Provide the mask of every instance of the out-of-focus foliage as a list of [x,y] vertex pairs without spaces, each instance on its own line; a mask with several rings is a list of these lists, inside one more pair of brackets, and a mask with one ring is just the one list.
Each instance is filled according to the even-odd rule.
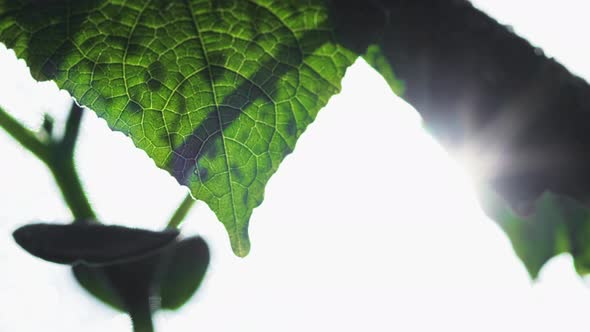
[[30,224],[19,228],[13,234],[14,238],[19,245],[33,255],[48,261],[64,264],[76,264],[80,263],[92,265],[110,264],[130,260],[156,252],[173,242],[180,232],[176,230],[168,230],[161,232],[130,228],[114,225],[110,226],[94,223],[81,222],[69,225],[51,224]]
[[75,278],[84,289],[103,302],[118,310],[126,312],[132,311],[137,302],[158,298],[160,302],[153,304],[153,310],[162,309],[176,310],[186,303],[198,289],[206,272],[210,259],[208,246],[201,237],[191,237],[176,242],[161,251],[145,257],[124,263],[108,265],[101,267],[92,267],[83,264],[77,265],[72,268]]
[[484,209],[491,218],[495,219],[508,236],[516,253],[522,260],[532,278],[536,278],[544,264],[553,257],[562,253],[569,252],[573,256],[576,269],[581,276],[590,273],[590,212],[587,207],[570,198],[549,192],[545,192],[530,208],[530,214],[524,215],[517,213],[498,195],[488,191],[482,199]]

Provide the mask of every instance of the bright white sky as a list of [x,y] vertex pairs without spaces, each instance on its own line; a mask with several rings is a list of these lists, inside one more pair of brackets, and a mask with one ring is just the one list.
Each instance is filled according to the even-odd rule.
[[[422,129],[416,112],[392,94],[384,81],[361,60],[346,73],[341,94],[333,98],[300,140],[294,153],[287,158],[269,183],[264,204],[254,212],[251,220],[252,252],[245,260],[233,257],[224,229],[204,203],[198,203],[185,224],[184,233],[204,235],[212,247],[212,264],[204,285],[192,302],[177,313],[158,313],[156,321],[159,332],[186,331],[493,331],[586,331],[590,306],[590,291],[574,272],[570,256],[558,256],[542,271],[540,281],[533,285],[504,235],[478,208],[466,177]],[[0,252],[1,272],[0,331],[130,331],[127,317],[106,308],[79,290],[66,267],[47,263],[26,254],[13,243],[10,233],[18,226],[33,221],[67,221],[72,219],[45,167],[0,130],[0,154],[2,158],[0,201]],[[122,134],[114,134],[94,114],[86,114],[77,155],[78,167],[93,205],[103,221],[159,229],[186,193],[168,174],[160,170]],[[479,0],[475,3],[564,63],[575,73],[590,79],[590,48],[585,48],[588,6],[584,0],[551,1],[545,0]],[[0,105],[33,128],[38,128],[44,111],[63,119],[69,97],[50,83],[36,84],[22,62],[0,45]]]

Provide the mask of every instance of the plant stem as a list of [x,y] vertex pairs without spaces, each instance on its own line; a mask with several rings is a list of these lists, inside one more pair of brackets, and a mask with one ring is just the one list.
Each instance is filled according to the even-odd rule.
[[190,195],[192,194],[188,193],[182,202],[173,215],[168,223],[167,228],[178,228],[187,215],[193,205],[197,201]]
[[131,317],[134,332],[154,332],[154,327],[153,325],[151,308],[148,300],[146,298],[146,301],[142,301],[141,305],[134,306],[134,309],[129,311],[130,319]]
[[77,140],[79,132],[82,117],[84,113],[84,109],[75,102],[73,102],[67,119],[64,133],[63,137],[59,143],[61,150],[68,154],[73,158],[73,154],[74,150]]
[[48,166],[52,173],[57,184],[61,191],[63,197],[75,218],[75,222],[83,222],[96,219],[96,215],[93,210],[87,198],[74,165],[73,159],[61,159]]
[[26,128],[1,108],[0,109],[0,126],[24,147],[45,163],[51,172],[61,192],[66,203],[77,221],[95,220],[96,216],[92,208],[89,203],[74,164],[74,150],[83,113],[83,109],[73,102],[67,121],[64,136],[61,140],[53,140],[48,143],[43,142],[30,130]]
[[75,218],[75,222],[84,222],[96,219],[96,215],[93,210],[88,200],[75,167],[74,160],[74,152],[79,132],[81,120],[83,115],[84,109],[73,102],[67,119],[64,134],[62,139],[53,143],[51,158],[47,164],[53,175],[62,193],[63,197]]
[[24,147],[30,151],[41,160],[45,162],[49,159],[50,151],[49,146],[40,141],[33,132],[26,128],[3,109],[0,106],[0,126],[17,141]]

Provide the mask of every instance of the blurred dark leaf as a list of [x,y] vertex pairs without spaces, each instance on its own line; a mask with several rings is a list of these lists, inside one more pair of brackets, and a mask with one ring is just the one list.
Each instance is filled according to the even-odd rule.
[[154,304],[153,311],[160,308],[175,310],[179,308],[190,299],[200,285],[208,266],[210,260],[208,246],[201,237],[192,237],[178,241],[156,253],[140,259],[123,263],[97,267],[93,267],[82,264],[73,267],[72,271],[76,279],[84,289],[101,301],[120,311],[127,312],[133,311],[136,306],[140,306],[149,299],[160,298],[160,306]]
[[111,283],[111,281],[107,275],[105,269],[100,267],[92,267],[82,264],[71,267],[75,278],[82,287],[96,298],[108,305],[119,311],[125,312],[126,310],[125,305]]
[[[437,1],[425,0],[400,1],[394,0],[373,0],[367,1],[344,0],[333,3],[335,7],[347,14],[339,16],[338,27],[345,35],[344,42],[359,50],[368,46],[366,60],[385,77],[392,76],[404,83],[403,98],[418,110],[431,134],[453,155],[466,161],[483,187],[489,187],[502,202],[502,213],[490,213],[509,235],[517,252],[533,277],[549,258],[560,252],[572,252],[579,272],[584,274],[590,261],[590,253],[587,249],[590,237],[584,204],[590,197],[590,85],[515,33],[477,9],[468,1],[444,0]],[[525,218],[511,211],[528,209],[531,215]],[[380,52],[373,57],[370,45],[378,45]]]
[[31,254],[42,259],[56,263],[69,264],[83,263],[91,265],[109,264],[137,258],[154,252],[172,243],[179,233],[175,230],[168,230],[159,232],[116,226],[110,226],[92,223],[77,223],[68,225],[48,224],[30,224],[19,228],[13,233],[13,237],[20,246]]
[[207,270],[210,259],[209,249],[205,241],[199,237],[192,237],[179,242],[168,255],[167,259],[164,263],[164,267],[160,282],[161,307],[164,309],[176,310],[186,303],[192,296],[199,287]]
[[536,279],[543,265],[551,258],[562,253],[570,253],[573,257],[576,269],[581,276],[590,273],[590,211],[588,207],[570,198],[548,192],[543,193],[530,209],[530,213],[526,215],[517,214],[498,194],[488,191],[481,195],[482,206],[487,214],[498,222],[509,238],[517,255],[521,258],[532,278]]
[[572,74],[563,66],[545,55],[510,29],[473,7],[469,1],[441,0],[388,1],[379,0],[389,18],[384,35],[377,43],[390,64],[396,78],[403,80],[405,88],[403,98],[414,106],[420,113],[433,136],[455,155],[466,156],[475,161],[474,172],[488,185],[513,207],[533,203],[545,190],[584,201],[590,195],[590,154],[587,150],[590,145],[590,86],[582,79]]

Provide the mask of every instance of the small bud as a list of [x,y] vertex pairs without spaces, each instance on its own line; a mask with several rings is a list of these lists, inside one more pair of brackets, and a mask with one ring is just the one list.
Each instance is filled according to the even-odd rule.
[[53,132],[54,124],[54,120],[52,116],[48,114],[44,114],[44,117],[41,130],[49,137],[51,137]]

